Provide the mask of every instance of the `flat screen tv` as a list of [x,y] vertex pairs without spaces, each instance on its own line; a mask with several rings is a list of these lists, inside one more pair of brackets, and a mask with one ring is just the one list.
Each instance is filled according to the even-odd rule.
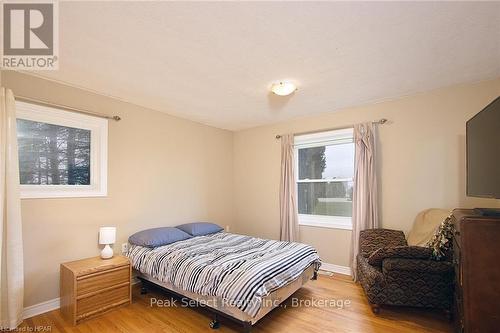
[[496,198],[500,198],[500,97],[498,97],[466,123],[467,186],[467,195],[475,197]]

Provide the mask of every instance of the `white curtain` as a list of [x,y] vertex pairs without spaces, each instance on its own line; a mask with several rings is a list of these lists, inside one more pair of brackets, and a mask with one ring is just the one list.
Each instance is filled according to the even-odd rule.
[[294,146],[293,148],[294,138],[293,134],[281,135],[281,164],[280,197],[280,239],[284,241],[298,241],[298,223],[297,200],[295,175]]
[[378,228],[378,213],[377,190],[375,144],[375,135],[374,124],[370,123],[359,124],[354,126],[355,156],[354,185],[353,194],[352,233],[351,250],[350,254],[351,264],[351,268],[354,280],[357,281],[356,262],[356,257],[359,251],[359,235],[361,230]]
[[22,322],[24,284],[23,265],[22,225],[19,189],[19,173],[16,122],[15,100],[12,91],[0,87],[0,209],[2,224],[0,230],[0,264],[1,268],[0,283],[0,329],[14,329]]

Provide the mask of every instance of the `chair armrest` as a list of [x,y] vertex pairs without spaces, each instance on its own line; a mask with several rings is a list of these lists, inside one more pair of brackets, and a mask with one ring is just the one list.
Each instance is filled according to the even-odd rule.
[[368,260],[369,264],[376,266],[380,266],[383,260],[387,258],[396,258],[419,259],[430,259],[432,254],[432,249],[426,247],[416,246],[398,246],[396,247],[382,247],[375,251],[369,256]]
[[383,274],[382,275],[382,270],[380,266],[376,267],[369,264],[367,258],[361,255],[357,255],[357,267],[358,277],[361,283],[364,285],[365,289],[369,289],[375,286],[381,287],[385,285],[385,278]]
[[372,252],[373,252],[383,247],[387,247],[406,246],[407,244],[405,237],[403,232],[398,230],[384,229],[369,229],[360,231],[359,242],[360,249],[360,254],[366,257],[370,256]]
[[431,274],[442,274],[449,273],[453,271],[453,266],[451,262],[447,261],[438,261],[427,259],[419,259],[397,258],[388,258],[383,260],[382,264],[382,268],[383,274],[389,274],[392,272],[402,271],[417,272],[423,272]]

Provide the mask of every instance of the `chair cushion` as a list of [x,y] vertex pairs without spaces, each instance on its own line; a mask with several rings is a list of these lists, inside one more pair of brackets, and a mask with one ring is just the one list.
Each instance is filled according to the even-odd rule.
[[[400,273],[404,271],[409,272],[418,272],[424,274],[428,276],[432,274],[449,274],[453,275],[453,266],[452,262],[419,259],[399,258],[387,258],[387,260],[384,260],[382,264],[382,271],[384,276],[388,276],[392,272],[394,272],[395,276],[400,276]],[[443,279],[448,277],[448,275],[442,275]]]
[[416,217],[412,228],[408,234],[407,241],[409,246],[426,246],[433,236],[439,226],[446,218],[450,214],[450,210],[443,209],[439,209],[431,208],[433,209],[428,209],[421,212]]
[[432,251],[430,248],[417,246],[397,246],[395,247],[382,247],[375,251],[369,256],[368,261],[369,264],[375,266],[380,266],[383,260],[387,258],[397,258],[420,259],[428,259],[432,256]]

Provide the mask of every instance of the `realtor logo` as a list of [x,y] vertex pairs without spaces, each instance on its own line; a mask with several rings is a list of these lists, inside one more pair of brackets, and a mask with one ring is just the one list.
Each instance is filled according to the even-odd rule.
[[58,9],[57,2],[53,1],[27,2],[12,2],[4,1],[2,4],[3,33],[2,54],[1,65],[2,69],[45,70],[53,70],[58,69]]

